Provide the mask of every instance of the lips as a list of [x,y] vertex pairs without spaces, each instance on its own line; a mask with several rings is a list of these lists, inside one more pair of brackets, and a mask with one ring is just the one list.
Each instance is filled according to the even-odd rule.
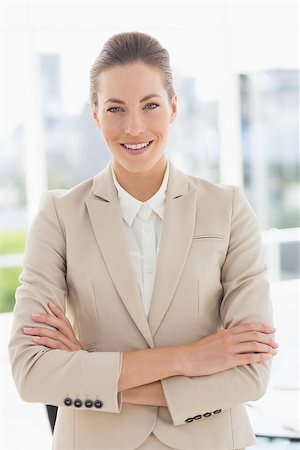
[[[148,142],[150,143],[146,146],[141,148],[133,149],[127,148],[124,144],[120,144],[122,147],[126,152],[127,153],[133,155],[138,155],[143,153],[147,151],[149,151],[148,150],[154,141],[153,140]],[[133,145],[135,144],[130,144]]]
[[[153,141],[154,140],[148,140],[150,141],[137,142],[133,142],[123,143],[119,144],[124,148],[128,150],[141,150],[142,148],[146,148],[150,146]],[[128,148],[126,145],[134,146],[141,145],[143,145],[143,146],[143,147],[135,149],[136,148]],[[145,143],[147,143],[147,145],[144,145]]]

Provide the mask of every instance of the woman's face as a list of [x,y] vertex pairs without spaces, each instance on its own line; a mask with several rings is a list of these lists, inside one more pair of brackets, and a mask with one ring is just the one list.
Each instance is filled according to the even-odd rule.
[[[143,63],[139,62],[122,66],[117,66],[104,72],[100,75],[98,97],[98,111],[94,111],[93,115],[98,126],[102,131],[105,140],[114,160],[115,169],[120,165],[129,172],[142,172],[150,170],[156,165],[165,161],[165,151],[170,123],[174,121],[176,114],[176,106],[177,98],[174,94],[170,105],[166,90],[162,84],[161,75],[159,70]],[[128,148],[124,145],[148,144],[143,148]]]

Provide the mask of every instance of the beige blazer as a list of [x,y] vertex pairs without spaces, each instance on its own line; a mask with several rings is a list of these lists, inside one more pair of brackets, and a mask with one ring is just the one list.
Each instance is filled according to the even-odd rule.
[[[272,324],[269,290],[258,222],[245,196],[239,187],[217,184],[183,173],[170,162],[170,171],[161,241],[152,304],[148,320],[145,315],[123,225],[118,199],[109,164],[92,179],[85,181],[71,189],[47,191],[42,197],[40,207],[28,235],[24,259],[24,270],[20,277],[21,286],[17,289],[9,351],[13,376],[21,399],[30,402],[40,402],[59,406],[52,449],[68,450],[115,449],[131,450],[141,445],[152,431],[165,444],[176,449],[219,450],[245,447],[256,442],[242,403],[260,398],[265,392],[269,380],[270,362],[241,366],[212,375],[195,377],[175,376],[161,380],[168,407],[144,406],[122,403],[122,394],[116,391],[124,351],[191,343],[214,333],[222,327],[226,328],[244,322],[263,322]],[[46,303],[50,300],[64,308],[84,349],[76,352],[50,349],[33,343],[30,337],[23,334],[22,327],[37,325],[31,319],[31,313],[50,311]]]

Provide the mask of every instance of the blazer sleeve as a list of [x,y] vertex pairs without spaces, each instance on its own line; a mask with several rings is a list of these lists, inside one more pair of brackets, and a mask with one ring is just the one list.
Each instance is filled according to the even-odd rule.
[[[82,403],[81,409],[86,409],[85,400],[99,401],[93,410],[120,413],[122,403],[121,395],[118,391],[118,380],[121,371],[123,352],[90,352],[82,350],[72,352],[59,349],[52,349],[32,342],[32,337],[23,334],[23,327],[38,326],[31,318],[32,313],[52,313],[47,305],[50,300],[66,311],[65,302],[68,291],[66,280],[66,240],[56,211],[52,191],[47,191],[42,195],[39,210],[28,233],[23,263],[23,271],[19,277],[20,285],[16,291],[16,302],[14,307],[11,334],[8,347],[12,373],[19,394],[23,401],[44,403],[71,408],[75,408],[74,401],[79,399]],[[53,328],[45,324],[38,324],[39,327]],[[68,406],[63,402],[67,399]]]
[[[239,187],[233,187],[233,198],[229,244],[225,260],[221,269],[221,277],[223,289],[223,294],[220,305],[220,315],[223,328],[228,328],[243,323],[260,322],[273,326],[273,317],[269,291],[269,283],[266,277],[266,272],[260,228],[256,216],[245,195]],[[266,362],[243,365],[211,375],[195,377],[175,376],[161,380],[162,386],[166,400],[174,425],[181,425],[192,421],[195,416],[209,417],[235,405],[259,399],[265,393],[269,380],[271,365],[271,359]]]

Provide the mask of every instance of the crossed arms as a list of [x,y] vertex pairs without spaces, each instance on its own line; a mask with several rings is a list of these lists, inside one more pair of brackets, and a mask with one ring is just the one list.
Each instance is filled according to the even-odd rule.
[[[118,385],[118,391],[123,393],[122,402],[127,403],[146,405],[167,406],[165,397],[160,380],[177,375],[192,377],[211,375],[237,366],[268,361],[273,356],[277,353],[278,344],[273,339],[274,328],[260,323],[238,325],[229,329],[221,331],[191,344],[179,346],[124,352],[121,372]],[[76,337],[71,325],[61,308],[52,303],[47,304],[54,315],[44,314],[31,316],[35,322],[49,324],[53,329],[40,327],[24,328],[24,333],[33,336],[33,342],[38,343],[52,349],[61,349],[69,351],[77,351],[83,348]]]

